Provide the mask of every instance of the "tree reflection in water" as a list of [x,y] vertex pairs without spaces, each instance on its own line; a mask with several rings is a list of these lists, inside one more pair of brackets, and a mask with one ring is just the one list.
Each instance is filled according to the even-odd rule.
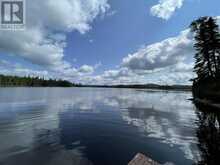
[[201,159],[198,163],[198,165],[215,165],[220,164],[220,111],[218,110],[214,110],[208,107],[205,107],[201,105],[196,104],[197,110],[198,122],[197,120],[198,128],[197,132],[198,142],[198,146],[200,150],[201,154]]

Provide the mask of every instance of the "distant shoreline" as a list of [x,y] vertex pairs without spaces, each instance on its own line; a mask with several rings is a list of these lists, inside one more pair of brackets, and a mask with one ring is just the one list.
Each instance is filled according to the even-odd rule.
[[121,87],[113,86],[96,86],[82,85],[80,86],[72,86],[68,87],[64,86],[0,86],[0,88],[104,88],[121,89],[141,89],[139,90],[144,89],[156,90],[173,91],[186,91],[191,92],[192,90],[191,86],[184,88],[185,87],[181,88],[175,88],[168,86],[166,88],[158,87],[159,88],[153,87],[133,87],[125,86]]
[[108,85],[110,86],[106,85],[83,85],[78,87],[89,88],[113,88],[120,89],[118,88],[131,89],[147,89],[164,90],[168,90],[172,91],[170,90],[177,91],[192,91],[192,86],[182,85],[175,85],[171,86],[159,85],[154,84],[153,86],[151,85],[145,84],[147,85]]
[[192,86],[188,85],[168,85],[148,84],[142,84],[124,85],[121,84],[117,85],[91,85],[79,84],[73,83],[69,81],[58,79],[60,80],[54,79],[47,79],[36,77],[23,77],[4,75],[0,75],[0,87],[67,87],[65,88],[72,87],[91,88],[121,88],[140,89],[154,89],[165,90],[192,91]]

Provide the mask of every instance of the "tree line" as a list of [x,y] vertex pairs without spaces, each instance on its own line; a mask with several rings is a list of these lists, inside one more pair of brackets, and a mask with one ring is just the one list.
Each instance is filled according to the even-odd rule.
[[79,84],[75,84],[65,80],[59,80],[49,79],[47,80],[43,78],[37,77],[26,77],[10,76],[0,75],[0,86],[3,87],[17,86],[18,87],[24,86],[29,87],[70,87],[79,86]]

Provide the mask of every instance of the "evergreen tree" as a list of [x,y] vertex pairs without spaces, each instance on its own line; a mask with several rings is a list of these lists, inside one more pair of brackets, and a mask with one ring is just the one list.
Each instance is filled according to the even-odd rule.
[[196,50],[195,58],[196,62],[194,69],[198,76],[196,80],[199,81],[206,79],[212,79],[219,78],[220,74],[220,37],[219,28],[216,22],[216,20],[211,17],[202,17],[192,23],[190,27],[191,27],[192,32],[195,32],[195,42],[194,46]]
[[213,68],[214,70],[215,76],[217,79],[220,75],[220,37],[219,28],[215,20],[211,17],[210,17],[207,22],[209,26],[208,27],[208,33],[210,34],[210,38],[209,43],[211,48],[210,52],[212,55],[212,61],[214,64]]

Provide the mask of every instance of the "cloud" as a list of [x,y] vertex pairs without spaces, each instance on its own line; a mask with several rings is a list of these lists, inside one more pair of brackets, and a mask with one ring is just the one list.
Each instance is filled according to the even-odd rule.
[[[40,66],[40,70],[31,69],[15,64],[11,64],[6,61],[0,61],[0,73],[21,75],[37,75],[47,77],[61,78],[76,82],[81,82],[87,84],[134,84],[138,83],[179,84],[188,84],[190,79],[194,76],[192,72],[193,64],[193,56],[194,52],[193,45],[193,36],[188,29],[183,31],[177,36],[168,38],[159,42],[144,46],[143,48],[129,55],[122,59],[120,67],[113,69],[104,71],[102,74],[94,76],[95,70],[102,65],[101,63],[91,66],[85,64],[77,68],[63,58],[65,57],[64,50],[67,45],[66,36],[68,32],[76,31],[83,35],[92,28],[91,23],[99,16],[107,15],[110,7],[107,0],[41,0],[35,1],[27,0],[27,23],[25,31],[0,31],[0,51],[4,54],[8,54],[22,58],[31,63]],[[175,10],[182,6],[184,0],[161,0],[159,4],[152,7],[151,11],[153,15],[166,19],[170,18]]]
[[[63,1],[57,0],[44,0],[32,1],[28,0],[27,4],[28,6],[27,10],[31,11],[32,12],[27,12],[28,21],[32,23],[34,25],[39,24],[39,23],[46,27],[50,29],[65,31],[71,31],[76,30],[82,33],[84,33],[90,29],[91,28],[89,24],[95,19],[98,15],[106,13],[106,12],[110,7],[106,0],[61,0]],[[34,22],[37,21],[39,22]]]
[[53,76],[48,74],[48,71],[44,70],[35,70],[27,68],[25,68],[25,67],[21,65],[16,63],[12,63],[8,61],[4,60],[0,60],[0,74],[7,75],[22,76],[26,76],[41,77],[50,78],[54,78]]
[[64,56],[63,51],[64,46],[61,42],[51,38],[46,38],[44,32],[37,28],[29,29],[21,32],[13,31],[15,32],[8,31],[6,32],[0,31],[0,51],[3,52],[8,53],[12,55],[22,57],[22,58],[27,60],[34,64],[36,64],[44,66],[52,67],[60,64]]
[[84,73],[89,73],[90,74],[94,72],[94,67],[88,65],[84,65],[79,68],[79,72]]
[[65,68],[57,68],[56,70],[40,69],[33,69],[20,64],[11,62],[4,60],[0,60],[0,74],[7,75],[23,76],[40,77],[47,79],[51,79],[49,78],[56,79],[62,79],[74,82],[80,83],[80,78],[90,76],[94,71],[96,67],[96,65],[94,66],[84,65],[78,68],[71,67],[67,64],[63,66]]
[[180,84],[185,85],[189,85],[192,83],[188,80],[193,79],[194,75],[191,69],[191,71],[180,70],[176,71],[176,69],[167,68],[160,71],[151,73],[144,73],[144,72],[141,74],[135,73],[129,70],[126,71],[122,77],[120,74],[120,70],[106,71],[104,74],[96,76],[88,77],[82,77],[80,81],[84,83],[85,84],[95,84],[104,85],[102,84],[108,85],[129,84],[150,84],[171,85]]
[[[107,84],[105,85],[114,84],[141,84],[154,83],[163,85],[165,84],[170,85],[179,84],[186,85],[186,84],[190,85],[192,82],[188,81],[196,76],[193,72],[194,61],[193,57],[195,53],[193,46],[193,35],[190,31],[190,29],[187,29],[180,32],[179,35],[165,39],[159,42],[144,46],[138,51],[123,58],[120,67],[115,69],[107,70],[102,74],[95,76],[81,77],[80,81],[86,84]],[[218,22],[220,17],[216,17]]]
[[153,16],[157,16],[157,17],[167,20],[173,15],[176,10],[181,8],[183,4],[184,0],[159,0],[159,3],[158,4],[153,6],[150,11]]
[[176,84],[191,84],[190,80],[195,76],[193,72],[193,67],[194,63],[193,60],[193,56],[195,52],[193,46],[193,37],[189,29],[186,29],[177,36],[168,38],[159,42],[148,45],[145,46],[136,52],[127,56],[122,59],[121,66],[113,70],[107,70],[102,74],[97,76],[82,78],[81,80],[85,83],[92,84],[96,83],[101,84],[145,84],[150,83],[163,84],[167,84],[171,85]]
[[[108,11],[110,7],[107,0],[40,0],[36,1],[26,0],[26,14],[27,12],[26,30],[22,31],[0,31],[0,51],[5,54],[9,54],[13,56],[17,56],[22,58],[34,64],[41,66],[50,70],[64,72],[74,71],[75,69],[70,63],[64,60],[64,50],[67,45],[66,40],[66,33],[68,32],[77,31],[83,34],[90,30],[91,28],[90,24],[96,17],[104,15]],[[87,66],[87,70],[90,69],[89,72],[93,70]]]
[[181,32],[179,36],[166,39],[160,42],[156,43],[146,46],[135,53],[130,55],[129,55],[122,60],[122,66],[128,68],[132,70],[153,70],[162,68],[166,67],[182,62],[190,57],[193,57],[193,52],[194,54],[193,47],[192,36],[189,30],[186,30]]
[[[2,65],[6,66],[7,65],[12,67],[4,67],[9,69],[1,70],[1,73],[5,73],[25,76],[30,75],[37,75],[51,78],[60,78],[76,82],[87,84],[132,84],[143,84],[147,83],[168,84],[190,84],[189,79],[193,78],[192,67],[193,67],[192,58],[194,52],[192,46],[192,36],[189,30],[183,30],[178,36],[169,38],[153,44],[144,46],[143,48],[134,53],[129,55],[122,60],[120,67],[112,70],[107,70],[102,74],[95,76],[93,74],[96,69],[101,66],[101,62],[93,66],[83,65],[78,68],[73,67],[70,63],[65,61],[61,59],[56,62],[58,63],[53,63],[50,65],[50,69],[42,70],[37,70],[29,69],[24,67],[18,67],[11,65],[5,61],[0,63],[0,67]],[[65,39],[65,35],[57,34],[52,37],[62,45]],[[45,61],[49,62],[51,58],[56,61],[56,56],[46,56],[38,59],[43,59],[42,64],[43,66]],[[48,41],[49,44],[53,45],[52,41]],[[44,58],[49,58],[47,60]]]

